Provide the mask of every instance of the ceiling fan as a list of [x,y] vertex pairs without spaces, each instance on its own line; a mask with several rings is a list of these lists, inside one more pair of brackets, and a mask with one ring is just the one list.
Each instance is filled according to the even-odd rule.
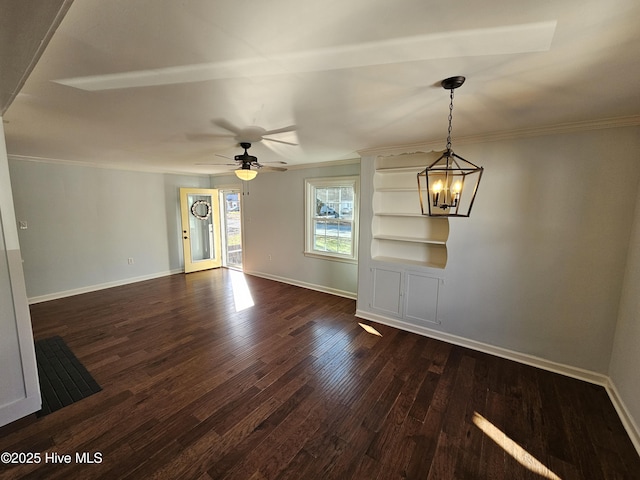
[[[251,142],[241,142],[239,145],[244,149],[244,153],[234,156],[233,160],[235,160],[236,164],[228,164],[226,165],[240,166],[234,172],[238,178],[247,181],[251,180],[256,177],[259,169],[263,169],[266,171],[285,171],[288,169],[281,167],[267,166],[259,163],[257,157],[249,154],[248,150],[251,146]],[[212,163],[201,163],[197,165],[216,165]],[[280,161],[278,162],[268,162],[273,163],[286,164],[286,162]],[[215,155],[225,158],[230,158],[223,155],[217,154]]]

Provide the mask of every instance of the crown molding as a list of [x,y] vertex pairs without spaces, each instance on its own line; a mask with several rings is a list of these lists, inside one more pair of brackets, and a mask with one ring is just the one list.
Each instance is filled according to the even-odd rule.
[[82,161],[59,159],[44,157],[31,156],[15,154],[8,154],[7,156],[10,160],[50,164],[69,166],[95,168],[113,170],[127,171],[145,173],[152,173],[178,175],[210,177],[210,174],[202,173],[196,173],[180,171],[175,171],[158,167],[128,166]]
[[[181,171],[176,171],[154,167],[134,166],[129,167],[120,165],[105,164],[92,162],[60,159],[13,154],[8,154],[8,158],[12,160],[60,165],[118,170],[130,171],[146,173],[154,173],[178,175],[197,176],[208,177],[233,175],[233,169],[224,172],[208,173],[201,173]],[[355,164],[360,164],[360,156],[356,156],[351,158],[333,161],[318,162],[303,164],[288,165],[286,169],[291,170],[332,167],[337,166]],[[264,174],[269,172],[260,172]]]
[[356,157],[352,158],[332,161],[317,162],[305,164],[304,163],[287,166],[288,170],[306,169],[315,168],[322,168],[354,164],[359,164],[361,160],[360,157]]
[[[563,134],[606,129],[640,126],[640,115],[628,116],[559,124],[540,127],[528,128],[474,135],[455,137],[455,144],[459,145],[483,143],[514,139]],[[393,155],[410,152],[423,152],[437,150],[444,150],[444,137],[440,140],[412,144],[364,149],[357,151],[362,156]]]

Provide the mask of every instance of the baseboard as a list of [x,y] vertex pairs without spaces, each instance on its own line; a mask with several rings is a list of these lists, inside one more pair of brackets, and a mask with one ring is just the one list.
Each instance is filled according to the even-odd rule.
[[416,325],[410,323],[357,309],[355,316],[408,331],[464,347],[546,370],[606,387],[609,383],[609,377],[603,374],[555,362],[531,355],[526,354],[462,337]]
[[[129,284],[175,274],[182,273],[183,269],[177,269],[143,276],[129,278],[101,284],[92,285],[75,289],[38,296],[28,298],[29,305],[71,296]],[[300,281],[293,279],[269,274],[261,272],[249,271],[244,270],[245,274],[251,275],[305,288],[339,296],[355,300],[358,297],[356,293]]]
[[612,380],[610,378],[606,388],[607,392],[615,408],[622,423],[639,455],[640,455],[640,429],[630,413]]
[[87,286],[75,289],[69,290],[38,296],[28,298],[29,305],[43,302],[67,297],[81,294],[129,284],[162,277],[184,272],[181,268],[168,271],[160,272],[152,274],[124,279],[105,283]]
[[360,318],[372,321],[464,347],[549,371],[604,387],[624,427],[639,455],[640,455],[640,429],[627,408],[618,391],[609,376],[595,372],[555,362],[538,357],[503,348],[415,325],[396,319],[357,309],[355,315]]
[[358,295],[354,292],[350,292],[320,285],[308,283],[293,279],[269,274],[261,272],[251,271],[244,270],[245,274],[263,278],[276,281],[317,291],[355,300]]

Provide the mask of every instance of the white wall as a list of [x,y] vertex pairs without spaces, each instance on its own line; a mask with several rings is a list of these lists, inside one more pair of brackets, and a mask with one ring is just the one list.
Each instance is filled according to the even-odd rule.
[[[27,222],[27,230],[19,230],[28,296],[33,302],[140,279],[149,278],[181,270],[183,266],[179,205],[179,186],[209,187],[209,176],[185,176],[127,171],[81,166],[75,166],[10,159],[9,165],[17,220]],[[134,258],[134,264],[128,264],[128,258]]]
[[452,333],[565,364],[604,374],[608,373],[640,170],[640,128],[624,128],[506,141],[458,147],[459,154],[483,165],[485,172],[472,216],[468,219],[451,220],[448,247],[447,283],[442,300],[448,330]]
[[[454,146],[456,153],[484,167],[485,171],[471,217],[450,220],[450,231],[447,243],[448,259],[438,303],[438,316],[443,322],[431,330],[606,376],[609,370],[640,172],[640,127],[629,127],[468,145]],[[368,250],[361,244],[360,281],[365,289],[372,282],[362,255]],[[361,210],[361,231],[371,226]],[[358,293],[359,309],[368,307]]]
[[[610,367],[610,377],[615,389],[626,409],[625,414],[629,416],[627,420],[633,423],[635,431],[640,434],[640,276],[640,193],[636,205],[635,218],[627,262],[625,279]],[[636,437],[636,447],[640,450],[640,437]]]
[[[240,186],[236,177],[203,177],[147,173],[9,159],[9,163],[17,220],[27,222],[27,229],[19,231],[28,295],[31,301],[40,301],[183,270],[179,206],[179,186],[206,188],[231,182]],[[339,176],[359,174],[359,163],[344,165],[292,170],[280,173],[263,173],[247,185],[249,194],[243,197],[245,224],[245,268],[248,272],[353,297],[357,289],[357,265],[314,258],[304,257],[304,179],[308,177]],[[126,263],[129,256],[135,260],[133,266]]]
[[[357,265],[341,262],[304,256],[304,182],[306,178],[359,175],[359,162],[345,165],[327,166],[314,168],[292,169],[285,172],[271,172],[261,173],[253,180],[245,184],[245,194],[242,199],[244,227],[244,262],[243,267],[245,272],[355,298],[357,290]],[[232,184],[239,185],[237,178],[226,176],[212,178],[212,188]]]

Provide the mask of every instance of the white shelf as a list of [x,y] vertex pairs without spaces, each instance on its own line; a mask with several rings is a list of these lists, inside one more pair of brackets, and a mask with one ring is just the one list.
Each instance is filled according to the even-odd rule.
[[372,258],[372,260],[385,263],[396,264],[402,264],[423,267],[427,267],[439,269],[443,269],[442,265],[428,262],[424,262],[412,260],[404,258],[384,256],[377,256]]
[[400,236],[388,235],[374,235],[373,239],[383,240],[404,242],[417,243],[431,244],[436,245],[446,245],[446,241],[438,240],[433,240],[421,238],[416,238]]

